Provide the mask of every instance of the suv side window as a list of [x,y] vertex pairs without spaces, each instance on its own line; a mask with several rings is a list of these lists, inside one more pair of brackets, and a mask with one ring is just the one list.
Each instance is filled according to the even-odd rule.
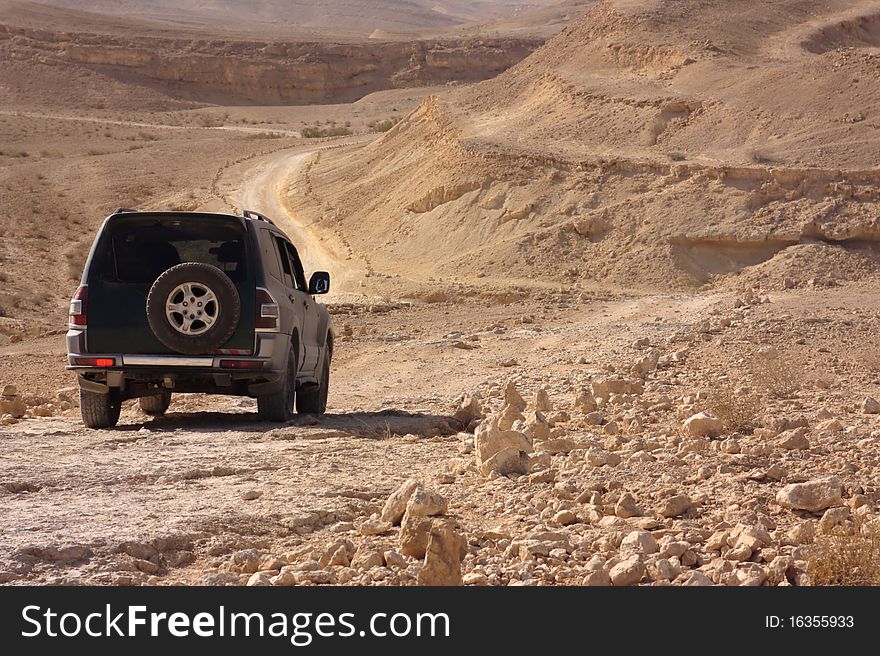
[[284,241],[276,235],[273,235],[273,240],[276,246],[278,255],[280,259],[282,270],[282,281],[289,287],[294,287],[292,275],[292,271],[289,260],[287,256],[286,249],[284,245]]
[[308,289],[305,279],[304,270],[295,248],[290,243],[285,242],[288,254],[293,270],[294,277],[296,282],[297,289],[306,293]]
[[271,232],[267,229],[261,228],[258,232],[262,258],[268,273],[277,280],[282,281],[282,272],[279,266],[279,261],[277,249],[275,245],[275,240]]
[[285,284],[289,287],[302,291],[306,291],[304,276],[301,264],[294,248],[287,241],[280,237],[275,236],[275,240],[277,245],[284,275]]

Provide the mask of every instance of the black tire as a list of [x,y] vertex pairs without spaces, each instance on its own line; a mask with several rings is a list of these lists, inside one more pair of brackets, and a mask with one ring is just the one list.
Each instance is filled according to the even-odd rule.
[[261,421],[283,422],[290,421],[293,417],[296,393],[295,388],[297,369],[297,363],[295,351],[291,349],[288,359],[288,364],[281,389],[274,393],[263,395],[257,397],[258,415]]
[[149,416],[160,416],[165,414],[169,407],[172,393],[165,391],[158,394],[139,398],[139,404],[142,411]]
[[85,426],[94,429],[110,428],[116,425],[120,416],[121,404],[117,394],[113,393],[101,394],[80,389],[80,406],[82,419]]
[[[170,268],[160,275],[150,289],[146,303],[146,314],[151,330],[160,342],[173,351],[184,354],[195,355],[210,353],[224,344],[233,336],[240,319],[240,297],[233,283],[225,273],[212,265],[194,262],[186,262]],[[209,302],[202,309],[196,309],[194,301],[200,303],[199,296],[195,295],[189,299],[185,298],[181,291],[178,295],[182,304],[196,312],[188,315],[193,331],[204,331],[197,334],[186,334],[181,331],[187,320],[186,312],[173,314],[173,319],[166,314],[166,307],[171,295],[178,287],[188,283],[196,285],[199,290],[209,289],[216,298],[216,305]],[[194,314],[203,310],[205,314],[204,321]],[[208,309],[215,313],[211,317]],[[205,323],[210,318],[211,324]]]
[[329,353],[325,356],[321,370],[319,381],[317,386],[312,386],[298,390],[296,396],[296,409],[298,413],[322,415],[326,412],[329,386],[330,364],[330,356]]

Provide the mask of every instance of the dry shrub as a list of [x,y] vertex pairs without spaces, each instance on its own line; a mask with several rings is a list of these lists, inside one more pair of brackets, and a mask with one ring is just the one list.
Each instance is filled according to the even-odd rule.
[[245,136],[246,139],[255,140],[280,139],[284,136],[282,133],[274,132],[258,132],[256,133],[251,133]]
[[316,138],[340,136],[347,136],[352,134],[352,130],[346,127],[331,127],[327,128],[309,127],[305,127],[300,131],[303,138]]
[[807,562],[807,572],[811,585],[835,586],[880,586],[880,530],[857,525],[852,533],[840,532],[818,538],[810,550]]
[[710,412],[720,419],[724,424],[726,430],[730,432],[749,432],[759,425],[763,409],[763,405],[759,396],[750,390],[739,390],[729,383],[718,384],[710,393],[707,406]]
[[751,363],[751,374],[755,387],[764,391],[771,396],[779,398],[788,398],[803,387],[806,375],[801,366],[789,357],[781,353],[757,353]]
[[375,133],[386,132],[396,125],[402,119],[399,117],[391,117],[391,118],[375,121],[368,124],[368,127]]
[[209,115],[202,115],[198,117],[197,121],[200,126],[209,128],[216,127],[223,125],[223,121],[216,117]]

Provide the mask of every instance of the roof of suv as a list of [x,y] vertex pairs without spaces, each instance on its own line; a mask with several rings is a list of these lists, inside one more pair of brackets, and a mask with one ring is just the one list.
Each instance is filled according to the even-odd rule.
[[236,218],[238,219],[263,221],[273,226],[276,226],[273,221],[261,213],[251,210],[246,209],[242,211],[241,215],[213,212],[173,211],[141,211],[125,208],[118,208],[111,216],[123,215],[174,216],[211,217]]

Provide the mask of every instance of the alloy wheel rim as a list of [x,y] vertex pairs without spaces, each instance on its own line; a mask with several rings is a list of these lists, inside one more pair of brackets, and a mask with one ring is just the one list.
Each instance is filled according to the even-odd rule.
[[174,330],[183,335],[192,336],[200,335],[208,331],[216,322],[219,316],[221,308],[215,292],[205,284],[196,282],[185,282],[174,288],[166,298],[165,313],[168,322]]

